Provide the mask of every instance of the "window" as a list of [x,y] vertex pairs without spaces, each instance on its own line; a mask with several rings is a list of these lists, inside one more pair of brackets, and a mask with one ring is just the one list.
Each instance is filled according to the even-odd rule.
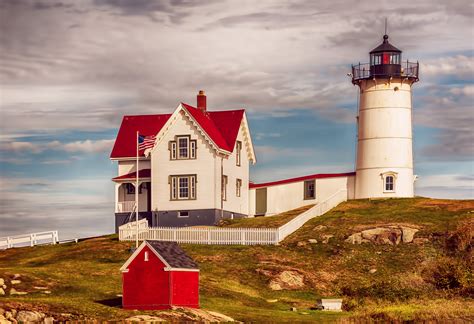
[[188,153],[188,147],[189,143],[188,140],[190,140],[186,137],[178,137],[178,157],[181,159],[186,159],[189,157]]
[[390,64],[400,64],[400,55],[398,54],[391,54],[390,57]]
[[171,142],[170,143],[170,149],[171,159],[174,160],[176,159],[176,153],[177,155],[176,148],[176,143],[177,142],[173,141]]
[[238,141],[236,143],[236,164],[237,166],[241,166],[241,154],[242,146],[242,142]]
[[380,65],[382,60],[381,59],[381,55],[379,54],[373,54],[371,57],[371,65]]
[[395,182],[397,177],[397,173],[392,171],[387,171],[389,172],[382,173],[381,175],[383,182],[383,191],[386,192],[390,193],[391,192],[395,192]]
[[144,256],[144,260],[145,262],[149,261],[149,256],[148,251],[145,251]]
[[304,182],[304,199],[307,200],[311,199],[315,199],[315,180],[309,180]]
[[191,200],[196,199],[196,175],[184,175],[182,176],[170,176],[170,200]]
[[222,198],[224,201],[227,200],[227,189],[228,177],[225,175],[222,176],[221,190],[222,194]]
[[237,197],[241,197],[241,193],[242,181],[241,179],[236,179],[236,195]]
[[385,177],[385,191],[394,191],[394,177],[391,175]]
[[187,211],[179,211],[178,213],[178,217],[182,218],[189,217],[189,212]]
[[125,186],[126,186],[126,190],[127,194],[135,194],[135,186],[131,183],[126,183]]
[[191,149],[190,156],[191,154],[190,158],[192,159],[195,159],[196,157],[196,141],[192,141],[190,143]]
[[172,160],[191,159],[195,159],[197,154],[197,144],[196,140],[191,140],[189,135],[181,136],[176,136],[174,141],[169,141],[170,159]]

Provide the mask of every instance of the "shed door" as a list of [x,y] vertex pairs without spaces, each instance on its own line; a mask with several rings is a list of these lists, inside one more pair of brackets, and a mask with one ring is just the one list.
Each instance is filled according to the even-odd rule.
[[265,215],[267,211],[267,188],[259,188],[261,189],[256,189],[256,215]]

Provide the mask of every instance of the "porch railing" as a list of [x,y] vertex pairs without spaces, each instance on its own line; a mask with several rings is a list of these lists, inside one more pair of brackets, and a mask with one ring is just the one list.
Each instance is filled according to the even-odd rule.
[[123,201],[117,203],[117,211],[120,212],[131,212],[134,210],[135,202],[136,201]]
[[[327,199],[311,208],[307,211],[299,215],[284,225],[278,228],[240,228],[206,227],[186,227],[182,228],[170,227],[148,227],[148,222],[144,219],[139,222],[139,232],[138,236],[139,240],[149,240],[172,241],[180,243],[207,244],[228,245],[232,244],[241,245],[274,245],[279,243],[302,226],[309,220],[325,213],[347,199],[347,189],[341,189]],[[136,225],[132,222],[119,227],[119,239],[122,241],[134,241],[136,236]]]

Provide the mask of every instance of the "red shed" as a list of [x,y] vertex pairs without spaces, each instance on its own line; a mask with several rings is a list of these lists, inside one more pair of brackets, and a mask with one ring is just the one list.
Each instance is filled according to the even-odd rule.
[[176,306],[199,308],[199,270],[197,264],[174,242],[152,241],[144,241],[134,253],[130,257],[121,268],[123,288],[123,295],[122,304],[124,309],[156,310],[159,309],[167,309]]

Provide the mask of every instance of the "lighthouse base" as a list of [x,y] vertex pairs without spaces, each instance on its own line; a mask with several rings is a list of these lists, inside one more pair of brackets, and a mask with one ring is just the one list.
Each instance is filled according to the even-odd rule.
[[355,199],[373,198],[410,198],[414,197],[414,182],[413,169],[409,168],[374,168],[372,169],[366,169],[356,170]]

